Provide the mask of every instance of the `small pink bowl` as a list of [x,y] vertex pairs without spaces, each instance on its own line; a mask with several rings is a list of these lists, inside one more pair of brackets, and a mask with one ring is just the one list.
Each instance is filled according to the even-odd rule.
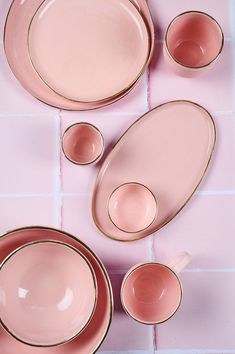
[[96,279],[92,267],[85,257],[76,249],[69,245],[60,242],[52,241],[36,241],[38,242],[29,243],[17,249],[8,256],[2,263],[0,267],[0,322],[7,331],[10,334],[19,341],[32,346],[47,347],[59,345],[71,340],[77,336],[84,329],[91,319],[95,309],[97,298],[97,290]]
[[150,325],[162,323],[166,321],[173,316],[181,304],[182,298],[182,286],[178,276],[176,273],[181,270],[188,264],[190,257],[188,253],[184,252],[175,258],[171,266],[166,266],[159,263],[147,263],[136,266],[127,273],[123,281],[121,291],[121,298],[122,304],[127,314],[137,321],[146,324]]
[[193,76],[193,74],[206,68],[214,62],[222,51],[224,43],[224,37],[222,29],[216,20],[207,14],[199,11],[190,11],[178,15],[170,24],[166,32],[164,47],[165,56],[168,62],[176,72],[184,76]]
[[83,123],[77,123],[69,127],[65,132],[62,139],[62,147],[65,157],[70,161],[76,164],[81,165],[87,165],[95,163],[99,161],[102,156],[104,149],[104,140],[102,135],[100,131],[96,127],[91,124],[81,122]]
[[112,193],[109,199],[108,208],[108,213],[111,220],[114,225],[119,229],[125,232],[130,233],[135,233],[140,232],[148,228],[154,221],[156,217],[158,209],[157,208],[157,202],[152,192],[145,186],[139,183],[130,182],[132,183],[127,183],[120,186]]

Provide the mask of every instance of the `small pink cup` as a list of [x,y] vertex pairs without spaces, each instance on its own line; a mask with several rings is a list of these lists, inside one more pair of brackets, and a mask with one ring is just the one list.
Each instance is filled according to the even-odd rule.
[[62,149],[66,158],[75,164],[80,165],[86,165],[93,164],[99,161],[102,156],[104,149],[104,140],[102,135],[98,128],[91,124],[82,122],[81,123],[77,123],[69,127],[65,132],[62,139]]
[[187,252],[183,252],[173,259],[171,263],[167,266],[157,263],[145,263],[134,267],[127,273],[123,281],[121,289],[121,299],[123,307],[127,314],[140,323],[151,325],[163,323],[172,317],[176,312],[181,304],[183,291],[182,290],[182,286],[178,275],[186,266],[189,262],[191,258]]
[[109,199],[108,206],[108,212],[110,219],[115,226],[122,231],[129,233],[135,233],[140,232],[148,228],[154,221],[157,215],[158,210],[156,198],[153,194],[147,187],[142,184],[134,182],[126,183],[114,190]]
[[224,41],[223,31],[217,21],[209,15],[205,13],[197,11],[189,11],[179,15],[170,23],[166,32],[164,44],[164,54],[167,61],[173,70],[179,75],[187,77],[192,77],[207,70],[218,58],[223,49]]

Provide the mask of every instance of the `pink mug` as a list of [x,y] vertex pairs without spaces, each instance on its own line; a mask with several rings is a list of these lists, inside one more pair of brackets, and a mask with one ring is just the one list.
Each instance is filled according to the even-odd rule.
[[178,74],[185,77],[193,77],[206,71],[218,58],[223,49],[224,41],[224,35],[222,29],[216,20],[208,14],[198,11],[189,11],[181,14],[174,18],[169,25],[165,35],[164,46],[164,54],[165,58],[173,70]]
[[192,257],[187,252],[183,252],[174,258],[168,266],[158,263],[145,263],[135,266],[126,274],[122,283],[121,292],[121,302],[126,313],[131,317],[137,321],[144,324],[153,325],[165,322],[173,316],[181,305],[183,290],[178,274],[186,267]]

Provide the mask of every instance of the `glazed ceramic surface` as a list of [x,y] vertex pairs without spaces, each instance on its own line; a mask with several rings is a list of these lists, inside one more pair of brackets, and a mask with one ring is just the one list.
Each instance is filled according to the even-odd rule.
[[72,339],[80,333],[91,319],[95,309],[97,296],[96,293],[96,280],[91,266],[81,253],[77,250],[65,244],[52,242],[30,243],[16,250],[6,258],[0,267],[0,291],[1,295],[0,304],[0,319],[5,328],[17,339],[27,344],[38,346],[54,346],[65,342]]
[[204,13],[192,11],[181,14],[174,19],[169,26],[165,38],[165,51],[166,57],[172,66],[174,63],[180,74],[180,66],[182,70],[182,74],[192,74],[199,69],[204,69],[217,59],[223,48],[223,43],[224,39],[222,30],[216,20]]
[[90,124],[86,123],[78,123],[69,127],[65,132],[63,136],[62,143],[63,152],[68,159],[72,162],[76,164],[82,165],[86,165],[98,162],[102,155],[104,150],[104,140],[102,135],[100,131],[94,126]]
[[[58,94],[48,87],[39,76],[33,67],[28,51],[28,33],[30,24],[35,13],[43,2],[43,0],[27,1],[23,2],[19,0],[14,0],[9,12],[5,27],[4,44],[6,56],[11,69],[24,88],[37,98],[42,101],[50,105],[64,109],[71,110],[84,110],[95,109],[112,103],[123,97],[130,92],[133,87],[137,84],[138,80],[137,80],[124,92],[114,98],[95,103],[87,103],[77,102],[68,99]],[[148,65],[153,53],[154,43],[154,29],[151,17],[145,1],[132,2],[136,7],[139,3],[139,10],[144,19],[150,35],[150,50],[146,65]],[[134,5],[132,10],[136,11]]]
[[91,321],[79,336],[64,345],[51,348],[43,348],[31,347],[18,341],[11,336],[2,328],[0,328],[0,347],[2,353],[13,354],[19,353],[22,354],[30,354],[34,353],[47,354],[53,353],[54,354],[80,354],[95,353],[106,335],[110,325],[112,316],[112,310],[113,304],[111,287],[108,276],[100,260],[93,254],[89,248],[80,241],[70,235],[57,230],[38,227],[33,228],[21,229],[10,232],[0,238],[0,259],[1,263],[12,251],[26,243],[38,241],[53,240],[66,243],[77,249],[79,251],[87,258],[94,270],[97,279],[98,293],[97,305]]
[[169,268],[163,265],[155,263],[140,265],[140,266],[136,268],[128,275],[124,281],[122,289],[122,302],[130,316],[140,322],[148,324],[155,324],[163,322],[170,318],[175,313],[179,306],[181,301],[182,291],[180,281],[174,272]]
[[[186,101],[173,101],[158,107],[149,112],[132,125],[116,144],[103,163],[97,177],[93,194],[92,210],[93,218],[98,228],[106,235],[117,240],[130,241],[142,238],[155,232],[172,220],[188,201],[198,186],[208,166],[215,145],[215,127],[211,116],[206,110],[197,104]],[[158,215],[154,222],[145,231],[138,233],[126,233],[117,228],[111,221],[109,217],[108,208],[103,207],[108,204],[110,195],[118,186],[133,181],[143,184],[153,193],[158,202]]]
[[126,90],[139,76],[143,70],[149,55],[149,36],[147,28],[141,15],[129,0],[98,0],[88,0],[84,1],[70,0],[68,5],[68,0],[45,0],[34,15],[29,30],[29,51],[33,65],[40,76],[54,91],[69,99],[82,102],[97,102],[117,95]]
[[138,232],[142,231],[150,226],[153,222],[156,216],[157,212],[157,203],[155,198],[151,191],[143,185],[136,183],[129,183],[121,186],[116,189],[112,194],[109,200],[109,204],[108,209],[110,218],[114,225],[125,232]]

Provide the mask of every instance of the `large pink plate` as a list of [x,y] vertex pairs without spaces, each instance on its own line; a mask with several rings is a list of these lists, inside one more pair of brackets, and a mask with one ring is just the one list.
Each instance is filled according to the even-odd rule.
[[84,244],[79,240],[72,236],[64,232],[58,230],[41,227],[29,227],[9,232],[0,238],[0,263],[4,260],[7,255],[17,248],[29,242],[49,239],[64,242],[78,249],[90,262],[94,270],[97,279],[98,291],[98,299],[96,309],[93,317],[91,321],[84,331],[76,338],[70,342],[58,347],[48,348],[33,348],[25,344],[21,343],[12,337],[0,326],[0,350],[1,354],[32,354],[32,352],[36,354],[91,354],[96,352],[103,341],[107,333],[111,323],[113,308],[113,303],[112,290],[108,275],[103,265],[96,255]]
[[[131,241],[143,238],[157,231],[175,217],[189,200],[201,181],[209,164],[215,144],[216,135],[214,122],[210,114],[202,107],[197,104],[187,101],[174,101],[162,105],[147,113],[131,126],[116,144],[103,163],[98,174],[93,194],[92,209],[93,218],[98,228],[109,237],[121,241]],[[108,210],[108,200],[113,191],[119,186],[129,182],[135,182],[143,184],[153,192],[158,204],[158,215],[154,222],[146,229],[138,233],[126,233],[118,229],[110,220]]]
[[[4,46],[7,59],[10,67],[12,71],[21,84],[28,92],[41,101],[52,106],[67,110],[85,110],[96,109],[115,102],[129,93],[137,83],[140,80],[138,79],[124,92],[114,98],[95,103],[84,103],[72,101],[61,96],[48,87],[39,76],[32,65],[28,51],[28,43],[27,43],[29,27],[33,16],[44,0],[27,0],[23,1],[19,0],[13,0],[6,21],[4,33]],[[150,35],[151,46],[149,56],[145,66],[147,67],[152,57],[154,46],[154,28],[150,13],[145,0],[131,0],[131,3],[137,7],[144,19]]]
[[145,69],[149,55],[150,43],[150,36],[144,20],[137,8],[128,0],[88,0],[84,1],[72,0],[44,0],[34,15],[30,24],[28,36],[28,50],[33,66],[41,78],[53,90],[62,96],[75,101],[94,103],[113,98],[126,91],[142,74]]

